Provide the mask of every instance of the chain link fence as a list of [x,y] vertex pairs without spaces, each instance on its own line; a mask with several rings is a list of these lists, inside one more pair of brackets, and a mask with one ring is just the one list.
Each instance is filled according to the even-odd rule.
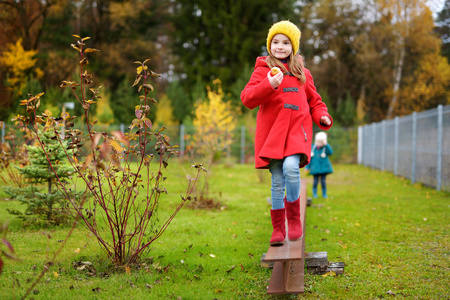
[[420,182],[427,186],[433,187],[440,191],[450,191],[450,105],[445,106],[439,105],[437,108],[405,116],[366,125],[358,127],[358,163],[367,166],[384,171],[388,171],[411,180],[412,183]]
[[[329,144],[332,146],[334,153],[330,158],[332,162],[347,163],[357,163],[357,143],[358,135],[357,128],[349,128],[334,126],[327,132]],[[223,150],[219,156],[226,157],[236,163],[254,163],[254,139],[256,127],[251,126],[237,126],[233,133],[233,142],[229,148]],[[195,126],[189,125],[182,125],[167,127],[165,131],[167,135],[171,137],[173,143],[177,143],[180,147],[180,157],[196,158],[195,145],[192,141],[192,137],[196,131]],[[314,128],[314,134],[320,130],[319,128]],[[314,142],[314,137],[310,137],[311,141]]]
[[[219,159],[227,159],[228,162],[235,163],[254,163],[254,146],[255,126],[237,126],[232,134],[233,140],[231,146],[218,152],[216,156]],[[330,159],[335,163],[356,163],[357,159],[357,145],[358,135],[357,128],[349,128],[334,126],[327,132],[329,144],[333,147],[334,152]],[[191,125],[182,125],[178,126],[167,126],[163,132],[165,135],[169,136],[173,145],[178,145],[179,149],[180,157],[187,160],[197,161],[201,158],[196,151],[196,146],[192,138],[196,132],[195,126]],[[127,125],[121,124],[117,124],[103,125],[95,124],[95,132],[103,132],[120,131],[124,132],[128,131]],[[15,138],[14,144],[19,145],[24,142],[21,132],[10,123],[2,127],[2,142],[5,142],[5,134],[13,129]],[[75,128],[84,128],[83,125],[75,125]],[[321,129],[314,127],[314,134]],[[312,136],[310,141],[314,142],[314,137]],[[155,127],[155,131],[160,129]]]

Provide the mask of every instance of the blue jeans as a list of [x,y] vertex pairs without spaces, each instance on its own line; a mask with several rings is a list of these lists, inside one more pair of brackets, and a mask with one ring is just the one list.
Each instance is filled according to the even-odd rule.
[[285,191],[286,189],[286,200],[289,202],[294,202],[299,198],[300,192],[300,170],[299,170],[300,154],[286,157],[281,160],[271,159],[269,166],[269,170],[272,175],[271,195],[272,203],[272,210],[284,208],[284,203]]

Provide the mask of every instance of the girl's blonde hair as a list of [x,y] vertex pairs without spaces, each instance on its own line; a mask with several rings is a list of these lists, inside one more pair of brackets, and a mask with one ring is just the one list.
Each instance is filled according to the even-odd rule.
[[298,79],[302,84],[305,83],[306,79],[304,72],[304,69],[303,60],[300,55],[295,55],[292,51],[291,53],[287,61],[288,61],[288,71],[281,61],[270,54],[266,59],[266,63],[268,64],[269,68],[278,67],[284,72],[282,73],[289,72],[293,75],[298,78]]

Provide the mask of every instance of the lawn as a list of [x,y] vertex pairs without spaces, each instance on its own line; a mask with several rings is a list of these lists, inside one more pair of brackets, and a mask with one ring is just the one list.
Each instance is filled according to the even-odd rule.
[[[355,165],[334,165],[335,173],[327,177],[329,199],[316,198],[306,212],[306,252],[327,251],[329,261],[345,262],[344,276],[305,275],[305,294],[269,297],[265,293],[272,270],[260,267],[260,258],[267,250],[271,232],[268,198],[270,194],[270,175],[268,171],[255,171],[252,165],[223,165],[215,166],[211,173],[210,191],[221,204],[218,209],[204,210],[184,207],[162,237],[151,245],[139,268],[111,270],[104,254],[95,240],[82,226],[78,226],[49,270],[29,297],[36,299],[258,299],[264,298],[287,299],[363,299],[386,298],[429,299],[450,299],[450,242],[449,238],[450,194],[437,191],[386,173]],[[21,208],[15,201],[0,201],[0,221],[10,220],[8,237],[21,261],[6,260],[4,271],[0,276],[0,299],[12,299],[21,297],[65,238],[69,227],[46,229],[23,228],[21,222],[6,212],[7,207]],[[174,209],[185,186],[185,168],[175,162],[171,164],[166,186],[169,194],[164,196],[159,215],[161,220]],[[308,194],[311,195],[311,177],[302,171],[303,184],[308,181]],[[92,263],[80,268],[80,261]]]

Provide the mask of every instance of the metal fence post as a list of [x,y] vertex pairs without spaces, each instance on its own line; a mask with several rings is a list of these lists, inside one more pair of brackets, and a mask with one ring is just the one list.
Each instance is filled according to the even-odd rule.
[[395,118],[395,136],[394,161],[394,175],[397,176],[398,174],[398,160],[399,142],[399,118],[397,115]]
[[437,180],[436,188],[439,192],[441,190],[442,182],[442,159],[443,151],[442,147],[443,143],[443,106],[439,104],[437,112],[438,113],[437,120],[437,136],[438,140],[437,147],[437,161],[436,182]]
[[381,123],[382,128],[381,141],[381,168],[380,168],[383,172],[385,169],[385,168],[386,162],[385,164],[386,156],[386,136],[385,138],[386,130],[386,122],[384,119]]
[[363,128],[362,126],[358,126],[358,139],[357,162],[358,164],[362,164],[362,160],[363,146]]
[[411,149],[412,153],[411,172],[411,180],[412,184],[414,184],[416,179],[416,157],[417,137],[417,113],[413,111],[412,116],[412,145]]
[[245,164],[245,130],[246,132],[245,126],[241,126],[241,152],[240,154],[241,158],[240,160],[241,164]]
[[372,136],[373,134],[372,142],[372,146],[371,148],[372,152],[372,169],[375,168],[376,162],[376,153],[375,149],[376,141],[376,123],[373,123],[372,126]]
[[185,134],[185,128],[184,124],[181,124],[180,127],[180,157],[183,157],[185,149],[184,150],[185,146],[184,136]]

